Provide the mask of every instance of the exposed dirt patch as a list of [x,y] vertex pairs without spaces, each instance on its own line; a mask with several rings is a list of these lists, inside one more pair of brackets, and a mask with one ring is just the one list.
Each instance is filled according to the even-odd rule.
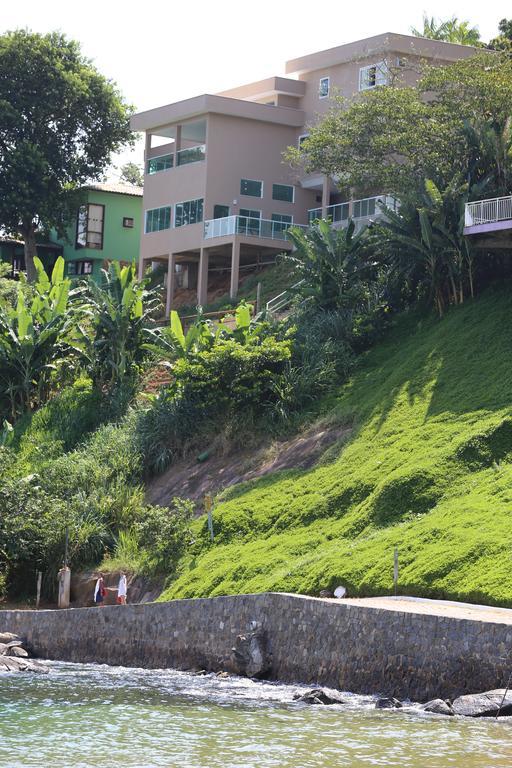
[[347,439],[351,431],[349,427],[337,425],[323,426],[316,424],[294,438],[243,453],[238,450],[226,454],[212,447],[210,457],[203,462],[198,462],[196,458],[190,457],[173,465],[162,475],[150,481],[147,487],[147,498],[150,503],[166,506],[174,496],[199,501],[208,493],[215,494],[235,484],[256,479],[277,471],[289,469],[307,469],[315,465],[328,448]]

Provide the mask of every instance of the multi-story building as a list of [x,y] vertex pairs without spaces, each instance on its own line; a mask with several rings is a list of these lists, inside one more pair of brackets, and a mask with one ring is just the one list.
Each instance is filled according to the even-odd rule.
[[137,114],[131,120],[132,129],[145,133],[144,222],[139,259],[140,274],[150,261],[168,263],[167,310],[171,307],[177,277],[191,288],[197,286],[198,304],[207,303],[209,271],[230,269],[230,295],[236,297],[241,268],[273,261],[278,253],[291,249],[287,231],[291,224],[306,226],[310,220],[324,215],[341,224],[350,217],[362,221],[375,214],[375,198],[343,201],[333,181],[315,173],[302,178],[282,160],[287,146],[300,144],[312,124],[330,107],[330,98],[336,93],[349,99],[361,91],[388,85],[399,72],[398,82],[411,85],[417,81],[422,62],[445,64],[473,54],[475,48],[403,35],[388,33],[288,61],[283,76],[276,76],[213,95],[205,94]]
[[118,261],[129,264],[138,262],[141,233],[142,211],[142,189],[128,184],[104,183],[95,183],[87,186],[84,191],[84,201],[77,210],[75,219],[68,229],[65,238],[59,239],[54,231],[50,238],[61,246],[66,265],[66,274],[71,277],[80,277],[89,275],[96,280],[100,280],[102,268],[112,261]]

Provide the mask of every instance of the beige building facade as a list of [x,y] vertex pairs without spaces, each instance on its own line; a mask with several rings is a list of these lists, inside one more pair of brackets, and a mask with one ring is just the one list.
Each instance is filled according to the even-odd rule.
[[282,160],[287,146],[298,145],[309,129],[332,105],[332,96],[339,94],[349,99],[366,90],[393,84],[415,84],[423,63],[445,64],[474,54],[475,48],[398,34],[388,33],[288,61],[283,76],[272,77],[213,95],[205,94],[134,115],[130,123],[133,130],[145,133],[144,217],[139,260],[140,275],[149,264],[164,262],[167,266],[167,313],[171,308],[177,283],[197,290],[197,304],[207,303],[209,278],[216,271],[230,271],[230,297],[237,295],[241,271],[273,262],[278,254],[292,248],[287,231],[292,224],[306,226],[312,219],[327,215],[340,226],[351,217],[362,223],[376,214],[376,197],[359,200],[342,200],[334,182],[318,173],[302,177]]

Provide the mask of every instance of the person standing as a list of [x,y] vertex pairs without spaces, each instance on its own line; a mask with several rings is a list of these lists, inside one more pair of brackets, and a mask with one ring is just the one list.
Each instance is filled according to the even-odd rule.
[[103,574],[99,572],[98,577],[96,582],[94,594],[94,601],[95,605],[104,606],[104,602],[107,592],[104,581]]
[[124,605],[126,604],[127,590],[127,578],[125,573],[121,572],[118,584],[117,595],[117,603]]

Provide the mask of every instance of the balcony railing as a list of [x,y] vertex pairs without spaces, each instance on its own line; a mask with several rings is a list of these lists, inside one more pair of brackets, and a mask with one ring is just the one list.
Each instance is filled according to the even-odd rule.
[[[376,220],[383,216],[379,203],[381,203],[394,210],[397,208],[397,202],[392,196],[385,195],[371,197],[332,205],[327,207],[327,218],[335,225],[343,227],[348,225],[349,218],[352,218],[359,227],[372,220]],[[308,210],[308,220],[309,224],[318,219],[322,218],[322,207]],[[350,207],[353,209],[350,214]]]
[[[175,166],[179,166],[202,161],[206,158],[206,145],[199,145],[197,146],[183,149],[175,153],[170,153],[163,155],[149,158],[147,162],[147,175],[153,175],[159,172],[171,169]],[[175,155],[176,154],[176,163],[175,160]]]
[[303,225],[236,215],[204,221],[204,238],[208,239],[226,236],[239,235],[286,241],[290,240],[288,230],[292,227],[305,227]]
[[493,223],[501,221],[512,220],[512,196],[508,196],[468,203],[465,205],[465,226],[468,227]]

